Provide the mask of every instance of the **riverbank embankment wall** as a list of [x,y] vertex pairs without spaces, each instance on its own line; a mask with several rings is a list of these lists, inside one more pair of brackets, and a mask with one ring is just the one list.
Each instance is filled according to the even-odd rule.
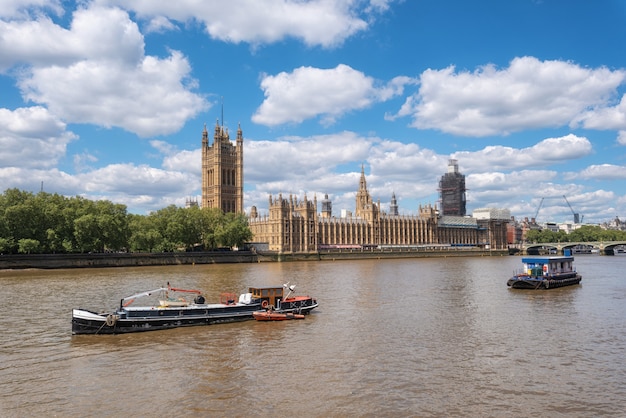
[[242,251],[235,251],[152,253],[115,253],[93,254],[36,254],[0,255],[0,270],[11,269],[30,269],[87,268],[183,265],[200,264],[275,262],[304,261],[328,261],[345,260],[443,257],[496,256],[507,255],[507,251],[469,250],[463,250],[445,251],[337,251],[306,253],[285,253]]
[[233,263],[248,263],[257,261],[256,255],[250,251],[224,252],[183,252],[161,253],[113,253],[91,254],[72,254],[0,255],[0,269],[18,269],[37,268],[44,269],[67,268],[127,267],[196,264]]
[[271,261],[275,262],[286,261],[326,261],[349,260],[372,259],[389,259],[418,258],[439,257],[437,258],[454,257],[497,256],[509,255],[508,250],[496,250],[462,249],[456,250],[453,250],[373,250],[369,251],[355,250],[325,251],[310,253],[281,253],[259,252],[258,257],[259,261]]

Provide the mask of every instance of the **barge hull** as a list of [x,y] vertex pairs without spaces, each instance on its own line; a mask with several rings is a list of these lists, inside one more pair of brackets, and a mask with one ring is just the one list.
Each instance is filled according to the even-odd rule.
[[582,278],[580,275],[576,275],[576,276],[568,278],[560,279],[545,279],[541,280],[531,279],[519,279],[513,278],[508,280],[507,285],[512,288],[517,289],[546,289],[555,288],[579,284]]
[[215,324],[245,321],[254,319],[252,313],[260,308],[256,305],[240,311],[226,314],[214,314],[192,315],[165,317],[142,317],[120,318],[120,315],[112,314],[99,314],[89,311],[78,309],[74,310],[72,321],[72,334],[76,335],[85,334],[118,334],[149,331],[170,329],[174,328]]

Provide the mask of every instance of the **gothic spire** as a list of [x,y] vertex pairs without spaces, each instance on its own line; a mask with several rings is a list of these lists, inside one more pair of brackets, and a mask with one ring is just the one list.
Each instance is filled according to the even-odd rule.
[[361,175],[359,189],[360,190],[366,191],[367,189],[365,176],[364,171],[364,166],[362,163],[361,171]]

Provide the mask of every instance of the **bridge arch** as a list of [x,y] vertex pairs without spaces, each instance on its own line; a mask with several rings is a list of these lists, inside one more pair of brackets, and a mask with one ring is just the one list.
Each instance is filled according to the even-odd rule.
[[614,255],[615,253],[616,247],[623,247],[626,252],[626,241],[599,241],[597,242],[569,242],[547,243],[527,243],[523,244],[522,250],[524,254],[532,255],[545,254],[562,254],[566,248],[571,250],[578,246],[590,247],[593,249],[597,250],[604,255]]

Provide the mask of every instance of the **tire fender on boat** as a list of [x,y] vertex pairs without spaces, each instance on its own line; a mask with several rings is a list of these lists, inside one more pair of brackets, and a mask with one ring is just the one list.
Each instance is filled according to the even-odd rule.
[[110,327],[115,325],[117,321],[117,316],[112,314],[107,315],[107,316],[105,321],[106,325]]

